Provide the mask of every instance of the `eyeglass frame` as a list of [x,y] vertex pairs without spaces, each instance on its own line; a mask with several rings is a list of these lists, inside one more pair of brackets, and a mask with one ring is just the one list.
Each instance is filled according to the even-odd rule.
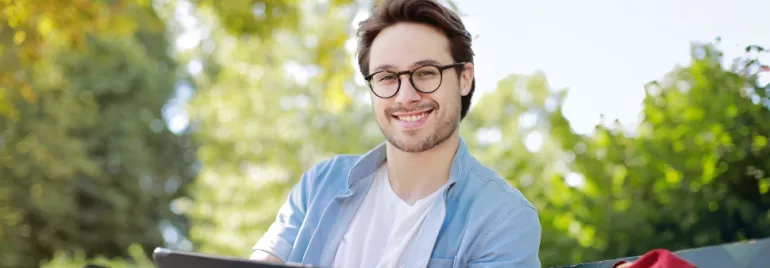
[[[426,94],[432,93],[438,90],[443,83],[443,75],[444,71],[451,68],[455,68],[463,65],[468,62],[457,62],[449,64],[440,66],[435,64],[425,64],[411,70],[407,70],[398,72],[383,70],[364,76],[364,78],[368,85],[372,93],[376,96],[382,99],[389,99],[397,95],[400,90],[402,83],[401,75],[408,74],[410,83],[416,91]],[[440,80],[438,86],[434,89],[430,91],[425,91],[418,89],[414,82],[413,77],[414,72],[420,69],[429,66],[434,67],[439,70]],[[392,95],[385,97],[381,96],[375,92],[371,81],[374,75],[383,72],[387,72],[394,73],[397,79],[398,85],[396,89]]]

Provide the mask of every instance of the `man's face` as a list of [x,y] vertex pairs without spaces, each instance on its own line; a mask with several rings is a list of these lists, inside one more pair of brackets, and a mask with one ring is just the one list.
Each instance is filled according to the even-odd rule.
[[[370,93],[372,98],[374,113],[380,128],[390,144],[404,152],[423,152],[443,142],[454,134],[460,124],[461,97],[469,93],[473,76],[473,63],[466,63],[458,80],[458,68],[450,68],[436,72],[425,72],[417,71],[414,75],[415,84],[423,91],[429,91],[435,88],[422,88],[419,76],[424,73],[422,77],[432,77],[437,75],[441,82],[437,89],[431,93],[418,92],[410,82],[407,74],[399,76],[401,82],[398,92],[393,97],[384,99]],[[400,23],[382,30],[371,44],[369,66],[370,74],[383,70],[395,72],[412,71],[428,63],[439,66],[454,64],[449,48],[449,39],[438,29],[427,25],[410,23]],[[384,80],[382,78],[374,77],[372,83]],[[391,84],[396,83],[393,76],[389,78]]]

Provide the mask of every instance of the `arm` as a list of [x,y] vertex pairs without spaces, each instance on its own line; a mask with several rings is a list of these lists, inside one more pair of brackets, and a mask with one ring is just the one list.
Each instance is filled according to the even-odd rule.
[[468,265],[469,268],[521,268],[519,267],[527,268],[542,267],[538,255],[541,237],[541,228],[536,210],[528,204],[515,208],[509,212],[502,215],[490,225],[490,230],[481,236],[481,243],[471,256]]
[[250,257],[250,259],[260,261],[282,264],[284,263],[282,260],[268,252],[258,249],[256,251],[255,249],[253,253]]
[[302,177],[300,181],[293,187],[288,196],[287,200],[281,207],[275,220],[266,232],[253,248],[253,252],[249,259],[279,263],[283,263],[287,261],[292,250],[300,228],[303,224],[307,207],[308,194],[308,180],[311,176],[308,171]]

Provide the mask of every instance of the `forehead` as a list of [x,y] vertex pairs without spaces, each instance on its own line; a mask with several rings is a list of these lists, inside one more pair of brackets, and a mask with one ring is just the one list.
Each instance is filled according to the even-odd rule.
[[438,29],[429,25],[413,23],[398,23],[381,31],[374,40],[370,48],[369,61],[369,66],[372,71],[380,66],[393,66],[398,69],[409,69],[415,63],[419,61],[432,60],[445,64],[451,63],[452,59],[449,49],[449,42],[445,34]]

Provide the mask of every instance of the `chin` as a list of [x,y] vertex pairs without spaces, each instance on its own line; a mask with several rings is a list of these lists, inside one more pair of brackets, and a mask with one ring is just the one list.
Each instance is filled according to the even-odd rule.
[[429,144],[422,143],[408,142],[410,143],[404,142],[400,142],[396,141],[398,142],[390,142],[393,146],[401,151],[409,153],[418,153],[427,151],[433,147],[428,145]]
[[459,117],[455,120],[436,120],[440,117],[433,118],[436,114],[429,114],[430,120],[426,120],[423,125],[409,128],[405,128],[395,123],[395,120],[382,120],[386,123],[385,128],[382,123],[379,126],[389,144],[403,152],[414,153],[424,152],[430,150],[436,146],[441,144],[452,136],[455,131],[459,126]]
[[413,153],[417,153],[427,151],[431,149],[442,142],[446,139],[438,139],[436,135],[412,134],[401,133],[398,135],[394,135],[397,137],[393,137],[393,135],[385,135],[389,143],[398,149],[405,152]]

